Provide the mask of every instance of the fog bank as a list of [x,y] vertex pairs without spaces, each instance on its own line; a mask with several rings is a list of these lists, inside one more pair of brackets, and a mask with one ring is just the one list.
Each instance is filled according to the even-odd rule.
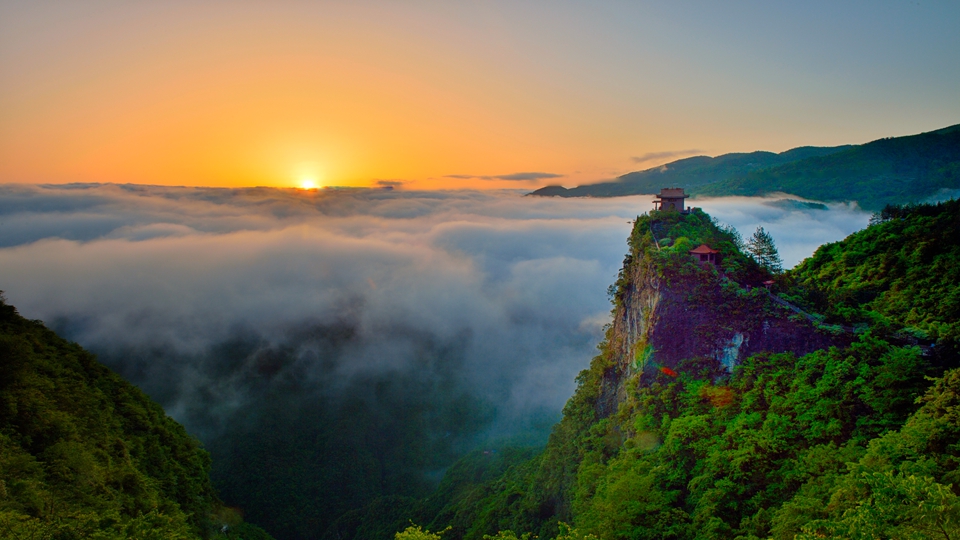
[[[349,322],[356,333],[351,350],[336,368],[338,377],[368,370],[405,369],[412,360],[407,334],[427,335],[441,343],[458,342],[463,348],[462,381],[504,412],[540,407],[557,411],[573,389],[573,376],[588,362],[609,308],[604,292],[621,265],[630,219],[650,208],[650,196],[603,199],[526,198],[515,192],[408,192],[377,190],[331,191],[179,188],[121,185],[9,186],[0,187],[0,267],[4,268],[0,286],[26,316],[43,319],[113,362],[113,366],[156,397],[182,422],[196,395],[216,389],[222,406],[243,402],[242,390],[229,382],[249,365],[208,374],[195,359],[237,336],[258,336],[260,347],[276,347],[290,340],[294,328]],[[821,245],[865,226],[868,215],[844,204],[824,210],[770,204],[776,199],[723,198],[693,201],[720,221],[736,226],[746,239],[759,224],[774,235],[787,268]],[[125,350],[124,358],[114,360],[109,350]]]

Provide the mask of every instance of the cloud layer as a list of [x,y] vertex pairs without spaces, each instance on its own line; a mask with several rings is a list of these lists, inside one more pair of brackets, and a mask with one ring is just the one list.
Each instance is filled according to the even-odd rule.
[[573,376],[589,362],[608,309],[604,292],[622,257],[635,201],[563,202],[521,197],[518,193],[407,193],[376,190],[311,191],[260,189],[235,190],[103,185],[76,185],[51,187],[5,186],[0,193],[0,265],[4,270],[0,287],[27,317],[39,318],[100,355],[101,359],[162,403],[168,412],[210,444],[223,434],[232,419],[265,395],[295,379],[307,386],[298,391],[304,399],[336,399],[353,380],[416,371],[430,357],[430,368],[478,402],[496,409],[496,419],[476,429],[507,434],[531,415],[556,415],[574,387]]
[[[470,334],[464,375],[501,403],[536,405],[558,410],[572,388],[572,376],[587,363],[607,306],[604,292],[620,265],[631,218],[648,209],[646,198],[588,199],[529,198],[512,192],[415,192],[173,188],[129,185],[69,185],[65,186],[3,186],[0,190],[0,267],[4,268],[1,286],[26,315],[63,325],[79,343],[99,351],[121,346],[169,349],[171,354],[196,355],[228,339],[239,328],[253,328],[268,341],[307,321],[333,322],[351,314],[361,335],[377,343],[398,325],[446,340]],[[867,214],[840,204],[828,210],[785,208],[763,199],[727,198],[694,202],[721,221],[738,227],[746,238],[760,224],[775,236],[787,268],[807,256],[822,242],[836,240],[866,225]],[[175,391],[164,389],[165,405],[175,414],[205,382],[201,372]],[[362,350],[363,361],[351,361],[338,369],[359,371],[405,360]]]

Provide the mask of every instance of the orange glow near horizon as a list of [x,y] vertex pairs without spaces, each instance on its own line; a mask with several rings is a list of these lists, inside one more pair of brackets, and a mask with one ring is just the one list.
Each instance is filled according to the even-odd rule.
[[[537,135],[515,125],[506,125],[475,105],[418,81],[318,57],[297,62],[277,63],[271,59],[240,65],[165,74],[131,72],[113,80],[92,82],[68,91],[43,105],[43,114],[32,117],[28,131],[0,130],[0,171],[6,179],[29,182],[72,181],[221,186],[288,186],[302,184],[306,176],[323,175],[323,185],[374,186],[378,179],[399,180],[414,188],[460,187],[477,188],[525,187],[528,183],[444,178],[456,174],[497,175],[530,169],[530,162],[546,162],[543,149],[536,148]],[[351,85],[332,84],[320,73],[338,73],[336,79],[354,81]],[[448,126],[464,123],[472,129],[452,134]],[[302,74],[302,62],[318,66],[313,74]],[[250,73],[269,74],[259,80]]]
[[16,106],[6,128],[0,127],[0,173],[6,182],[103,182],[175,185],[296,187],[309,177],[321,185],[355,187],[376,186],[381,179],[420,189],[536,187],[537,183],[449,177],[453,175],[503,175],[531,169],[531,163],[554,169],[572,167],[535,130],[493,112],[502,105],[486,93],[482,83],[470,89],[471,81],[442,81],[414,57],[400,59],[404,66],[389,66],[388,50],[341,35],[356,48],[351,58],[335,54],[302,35],[261,37],[262,51],[236,51],[247,28],[221,28],[228,48],[201,31],[175,42],[160,35],[147,36],[145,52],[117,51],[100,60],[109,64],[100,78],[81,72],[90,66],[64,64],[47,75],[56,80],[37,83],[50,85],[42,99],[25,91],[15,96]]
[[[672,8],[626,4],[601,10],[571,5],[561,9],[545,3],[454,4],[363,2],[133,3],[108,0],[69,3],[0,3],[0,183],[104,182],[170,185],[299,187],[307,176],[321,186],[439,189],[534,188],[549,184],[576,185],[608,179],[691,155],[853,143],[938,128],[956,107],[951,84],[943,84],[943,98],[917,114],[877,117],[878,104],[862,98],[863,88],[850,87],[852,99],[825,96],[822,88],[847,88],[811,77],[785,78],[782,57],[773,55],[768,65],[752,56],[747,71],[739,62],[759,49],[736,41],[690,40],[699,22]],[[702,31],[717,27],[711,19]],[[864,103],[862,112],[849,103]]]
[[[372,187],[387,185],[409,189],[532,189],[552,182],[572,185],[605,179],[636,169],[628,159],[639,141],[655,149],[671,143],[662,133],[655,137],[626,134],[614,123],[598,131],[604,115],[579,104],[581,96],[534,82],[555,75],[504,64],[500,57],[458,41],[460,29],[429,25],[413,17],[431,15],[378,4],[350,6],[237,5],[228,11],[213,5],[184,6],[111,4],[111,10],[97,12],[78,6],[62,5],[67,15],[22,8],[17,25],[4,25],[0,61],[8,82],[0,90],[0,182],[50,183],[100,182],[223,187],[244,186],[301,187],[308,176],[319,186]],[[502,178],[527,170],[557,175],[549,179],[511,180]]]

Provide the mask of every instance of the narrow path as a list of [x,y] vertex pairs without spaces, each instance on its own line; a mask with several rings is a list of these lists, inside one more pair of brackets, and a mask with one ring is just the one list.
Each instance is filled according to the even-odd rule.
[[[803,316],[813,323],[818,325],[822,324],[822,317],[818,317],[807,312],[795,305],[771,292],[768,289],[768,296],[775,302],[786,307],[791,310]],[[840,328],[846,332],[851,333],[857,333],[858,329],[854,327],[841,325],[829,325],[831,326]]]

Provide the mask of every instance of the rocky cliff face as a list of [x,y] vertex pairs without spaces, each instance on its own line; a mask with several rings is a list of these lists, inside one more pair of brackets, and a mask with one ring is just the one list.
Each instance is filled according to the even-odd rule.
[[[687,253],[690,243],[678,240],[673,247],[663,247],[652,241],[654,234],[666,235],[687,221],[697,221],[697,215],[672,217],[678,223],[666,223],[658,219],[644,216],[638,220],[632,240],[633,253],[627,257],[617,293],[612,326],[608,335],[611,366],[605,373],[597,405],[598,413],[602,418],[613,414],[624,399],[626,382],[635,377],[673,376],[696,369],[698,374],[731,372],[741,359],[760,352],[793,352],[799,356],[822,348],[849,343],[851,336],[831,334],[771,300],[756,268],[746,268],[746,257],[732,246],[728,246],[724,264],[701,263]],[[719,233],[704,213],[697,223],[706,238]]]

